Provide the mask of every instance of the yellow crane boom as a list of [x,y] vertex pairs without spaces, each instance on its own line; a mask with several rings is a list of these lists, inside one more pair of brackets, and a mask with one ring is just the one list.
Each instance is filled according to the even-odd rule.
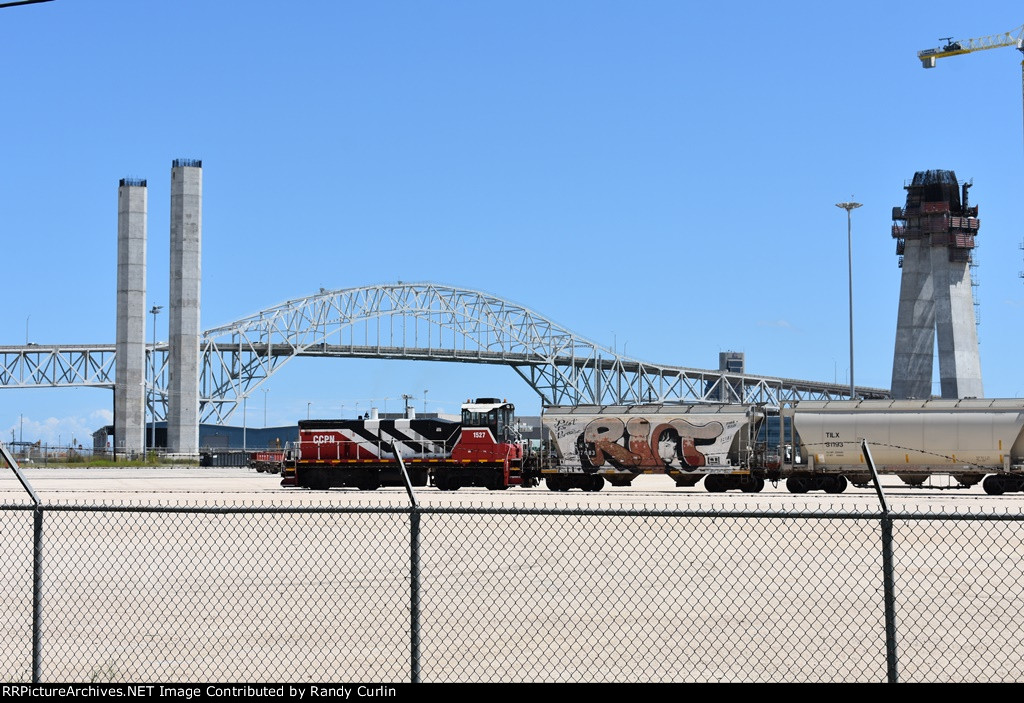
[[[933,68],[937,59],[971,53],[984,50],[1009,46],[1014,46],[1024,54],[1024,25],[1004,33],[963,40],[954,40],[950,37],[942,39],[946,44],[937,48],[918,51],[918,57],[924,68]],[[1021,63],[1022,73],[1022,96],[1024,96],[1024,59]]]
[[954,41],[951,37],[942,39],[948,43],[937,48],[918,51],[918,57],[922,62],[924,68],[933,68],[937,59],[970,53],[978,51],[1009,46],[1014,46],[1019,50],[1024,51],[1024,25],[1004,33],[971,39]]

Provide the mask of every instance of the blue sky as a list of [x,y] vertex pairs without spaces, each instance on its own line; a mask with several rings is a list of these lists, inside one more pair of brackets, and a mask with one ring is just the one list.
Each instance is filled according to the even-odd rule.
[[[204,169],[202,324],[204,330],[314,291],[397,281],[429,281],[485,291],[533,309],[582,335],[649,362],[715,369],[720,350],[743,351],[749,373],[845,383],[849,365],[846,214],[833,204],[853,198],[865,205],[853,215],[855,382],[882,388],[890,385],[900,273],[890,232],[892,207],[905,203],[904,185],[917,170],[948,169],[969,180],[982,222],[978,243],[981,359],[986,396],[1013,397],[1024,393],[1017,361],[1024,293],[1020,197],[1024,175],[1024,121],[1019,53],[1010,47],[945,59],[926,72],[915,56],[944,37],[969,38],[1012,30],[1024,21],[1009,2],[900,3],[580,1],[207,2],[196,0],[56,0],[0,10],[0,52],[5,67],[0,154],[0,216],[5,255],[1,343],[112,343],[115,336],[117,182],[124,177],[146,178],[149,186],[148,304],[168,305],[169,169],[174,158],[202,158]],[[305,416],[332,417],[374,405],[396,411],[403,393],[417,396],[417,409],[452,411],[469,395],[500,395],[515,401],[522,415],[539,413],[537,398],[511,369],[441,364],[301,359],[287,365],[248,404],[249,423],[287,424]],[[1,390],[0,433],[50,441],[83,438],[111,418],[110,390]],[[159,317],[157,337],[166,338],[166,316]]]

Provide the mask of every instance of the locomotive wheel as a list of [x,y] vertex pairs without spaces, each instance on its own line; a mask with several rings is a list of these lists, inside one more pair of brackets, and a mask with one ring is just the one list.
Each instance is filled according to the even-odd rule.
[[310,471],[309,472],[305,485],[312,490],[327,490],[331,487],[330,480],[325,471],[321,469],[315,469]]
[[457,491],[461,486],[458,480],[454,478],[449,477],[445,482],[445,486],[443,490],[450,491]]
[[439,474],[435,476],[435,486],[442,491],[453,491],[458,490],[459,486],[458,482],[454,479],[444,474]]
[[495,472],[486,482],[486,486],[487,490],[505,490],[509,487],[505,484],[502,472]]

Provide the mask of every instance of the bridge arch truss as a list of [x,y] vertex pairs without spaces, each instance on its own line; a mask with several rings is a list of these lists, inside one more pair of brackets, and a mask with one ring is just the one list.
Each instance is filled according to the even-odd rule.
[[[628,357],[570,331],[530,309],[480,291],[430,283],[399,283],[346,288],[294,299],[205,332],[201,338],[200,415],[203,422],[226,422],[239,404],[292,359],[299,356],[378,358],[509,365],[538,395],[544,405],[734,402],[774,405],[793,400],[849,398],[848,386],[676,366],[658,365]],[[0,347],[0,387],[87,386],[114,387],[113,345],[86,347]],[[151,411],[156,418],[166,417],[167,346],[149,345],[147,371]],[[858,388],[861,397],[888,397],[886,389]]]

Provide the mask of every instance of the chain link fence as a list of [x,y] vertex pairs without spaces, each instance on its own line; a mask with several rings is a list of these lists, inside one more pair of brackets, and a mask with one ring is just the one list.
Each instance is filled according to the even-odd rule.
[[554,509],[391,506],[365,507],[290,506],[268,507],[40,505],[0,505],[0,628],[0,679],[9,682],[199,682],[361,681],[385,682],[1003,682],[1024,680],[1024,567],[1020,558],[1024,516],[996,514],[887,514],[874,511]]

